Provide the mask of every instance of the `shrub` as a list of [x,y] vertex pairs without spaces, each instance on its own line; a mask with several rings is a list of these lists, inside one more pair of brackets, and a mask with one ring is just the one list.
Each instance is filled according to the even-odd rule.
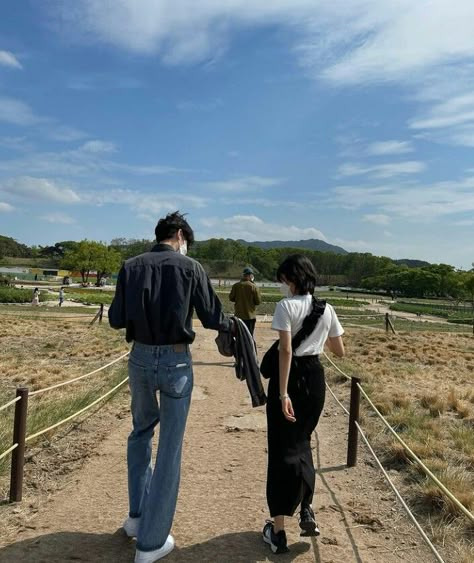
[[[19,289],[10,287],[6,287],[2,286],[0,289],[0,303],[28,303],[32,301],[33,295],[31,289]],[[40,301],[44,301],[44,293],[40,293]]]

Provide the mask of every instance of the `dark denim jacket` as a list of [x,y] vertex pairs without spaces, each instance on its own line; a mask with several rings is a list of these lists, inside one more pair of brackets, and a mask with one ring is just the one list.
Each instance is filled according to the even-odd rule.
[[109,311],[109,324],[116,329],[125,328],[127,341],[136,341],[144,344],[161,345],[193,342],[196,334],[192,329],[192,317],[195,310],[204,327],[216,330],[230,330],[230,321],[223,314],[222,305],[212,287],[209,279],[203,268],[198,262],[175,251],[171,246],[164,244],[157,244],[152,251],[127,260],[122,267],[118,277],[115,296]]

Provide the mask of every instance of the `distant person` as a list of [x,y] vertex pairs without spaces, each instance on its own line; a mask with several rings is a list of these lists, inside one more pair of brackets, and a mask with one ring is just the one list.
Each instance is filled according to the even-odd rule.
[[34,281],[37,281],[38,279],[38,274],[36,273],[34,277]]
[[39,289],[37,288],[35,288],[33,292],[32,304],[33,306],[37,306],[39,305],[40,293]]
[[300,507],[300,527],[304,536],[317,536],[319,532],[312,506],[315,484],[315,472],[311,447],[311,436],[318,423],[325,402],[325,385],[324,370],[319,359],[325,345],[338,356],[343,356],[344,350],[342,338],[343,330],[332,306],[315,298],[316,272],[310,260],[300,253],[288,257],[278,268],[277,276],[287,297],[277,304],[271,328],[279,333],[279,364],[270,377],[268,389],[267,414],[268,461],[267,480],[267,502],[272,520],[267,522],[263,530],[263,539],[271,548],[273,553],[284,553],[288,551],[285,527],[285,516],[291,516]]
[[64,300],[64,289],[62,286],[59,292],[59,306],[60,308],[63,304]]
[[254,274],[251,268],[247,267],[243,270],[242,279],[232,286],[229,296],[229,300],[235,303],[235,315],[243,321],[253,336],[256,322],[256,308],[261,302],[261,298],[259,290],[254,281]]
[[[231,321],[224,316],[221,304],[202,265],[185,255],[194,241],[194,232],[182,214],[174,212],[159,220],[155,230],[157,244],[148,252],[127,260],[119,272],[114,299],[109,310],[109,322],[114,329],[126,328],[126,340],[133,343],[128,365],[133,429],[128,439],[128,473],[129,515],[123,526],[127,536],[137,537],[135,563],[151,563],[167,555],[174,548],[174,538],[169,534],[175,511],[179,486],[182,445],[193,386],[193,370],[189,347],[196,337],[191,325],[194,309],[205,328],[227,331],[231,330]],[[154,470],[151,458],[154,429],[161,422],[159,445]]]

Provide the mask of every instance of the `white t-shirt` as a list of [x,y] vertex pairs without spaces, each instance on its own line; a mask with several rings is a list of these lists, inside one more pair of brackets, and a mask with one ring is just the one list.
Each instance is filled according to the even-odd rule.
[[[292,339],[301,328],[305,317],[310,313],[312,306],[312,296],[309,294],[304,296],[299,295],[286,298],[277,303],[272,324],[272,329],[291,332]],[[330,304],[326,304],[325,310],[323,314],[320,318],[313,333],[305,339],[295,352],[295,356],[316,355],[323,353],[324,345],[328,337],[334,337],[341,336],[344,332],[334,309]]]

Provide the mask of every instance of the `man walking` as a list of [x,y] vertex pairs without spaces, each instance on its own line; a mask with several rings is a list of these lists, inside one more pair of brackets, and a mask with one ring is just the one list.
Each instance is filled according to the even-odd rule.
[[[192,361],[189,348],[195,337],[192,327],[192,317],[195,310],[204,327],[216,330],[230,330],[231,321],[224,317],[221,305],[201,264],[185,256],[194,241],[194,233],[182,214],[177,211],[159,220],[155,230],[157,243],[151,251],[127,260],[119,272],[115,297],[109,311],[109,323],[114,328],[126,328],[126,341],[134,341],[129,360],[129,376],[133,430],[128,439],[127,457],[128,469],[129,515],[123,526],[127,535],[137,538],[135,563],[151,563],[167,555],[174,548],[174,538],[169,534],[175,511],[179,485],[182,445],[193,385]],[[151,459],[153,434],[158,422],[160,426],[159,446],[154,470]],[[161,396],[158,404],[157,391]]]
[[254,281],[253,269],[246,267],[243,271],[242,279],[232,286],[229,296],[229,300],[235,303],[235,315],[243,321],[253,336],[256,322],[256,306],[261,303],[261,298],[259,290]]

